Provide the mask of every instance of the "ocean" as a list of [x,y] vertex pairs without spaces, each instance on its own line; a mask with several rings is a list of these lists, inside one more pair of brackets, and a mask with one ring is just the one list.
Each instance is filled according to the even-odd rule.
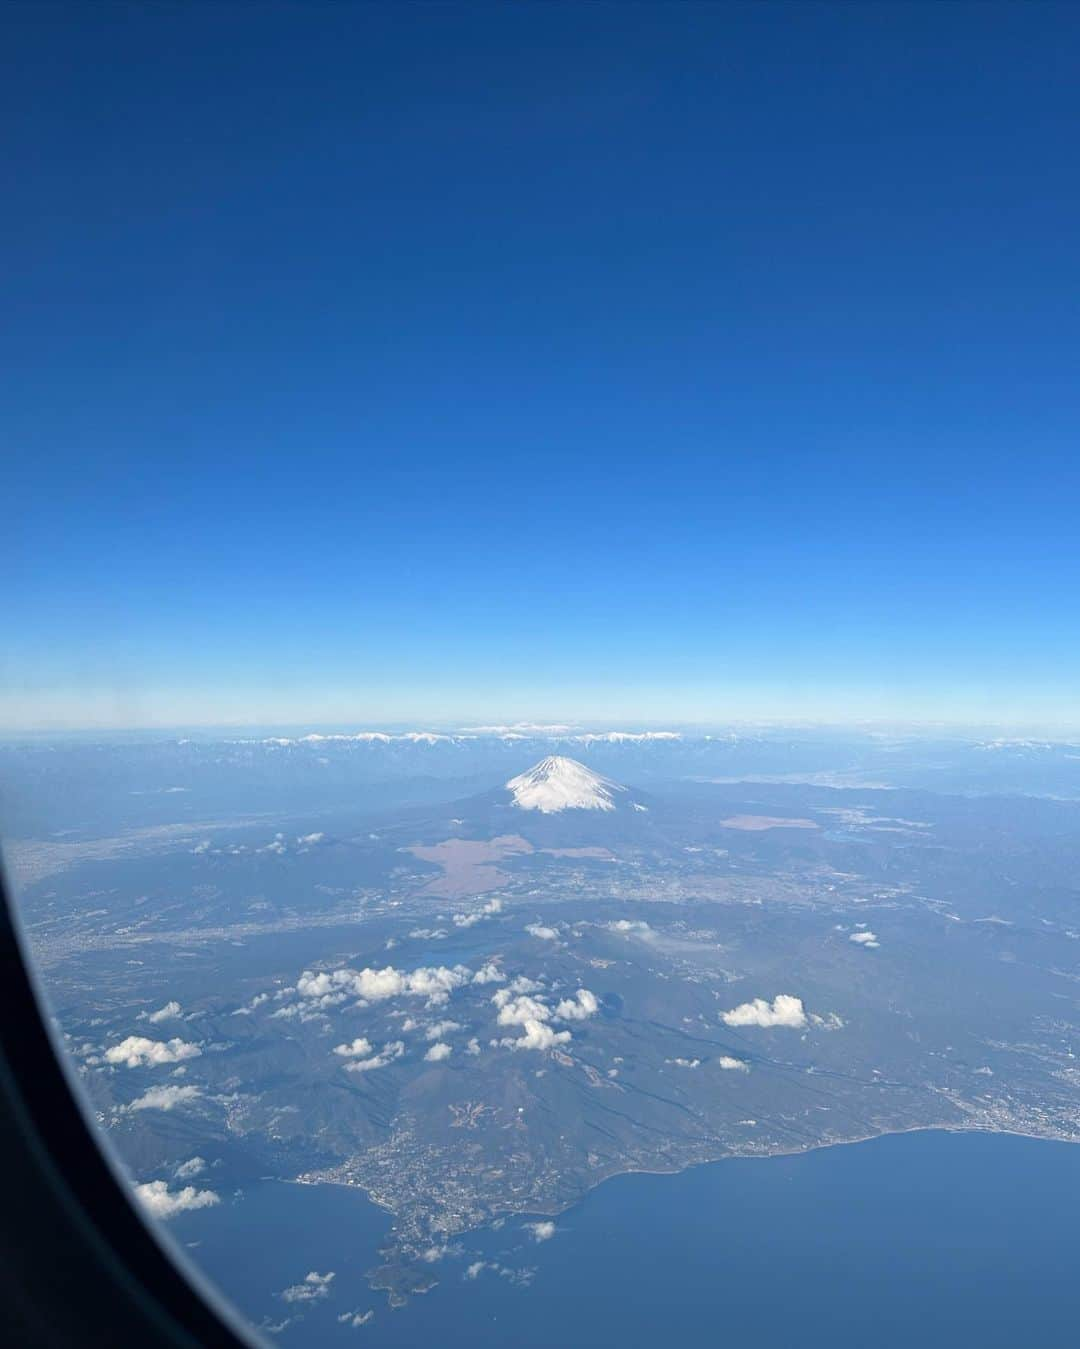
[[[920,1132],[783,1157],[726,1160],[675,1175],[626,1175],[609,1180],[556,1219],[553,1236],[524,1225],[536,1216],[510,1218],[498,1229],[465,1234],[430,1269],[438,1285],[395,1310],[364,1281],[391,1223],[362,1194],[344,1189],[263,1182],[214,1208],[185,1214],[170,1224],[170,1234],[252,1322],[275,1327],[269,1336],[285,1346],[472,1346],[685,1346],[752,1345],[754,1349],[909,1349],[1068,1344],[1080,1338],[1080,1292],[1074,1243],[1080,1184],[1080,1147],[1006,1135]],[[282,1291],[332,1272],[324,1293],[289,1302]]]

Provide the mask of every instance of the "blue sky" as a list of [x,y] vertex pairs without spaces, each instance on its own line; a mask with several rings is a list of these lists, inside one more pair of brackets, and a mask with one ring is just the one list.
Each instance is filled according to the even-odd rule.
[[1078,456],[1080,10],[1072,4],[798,4],[9,5],[5,10],[4,401],[10,569],[0,687],[3,726],[490,719],[536,716],[661,722],[762,716],[1078,722]]

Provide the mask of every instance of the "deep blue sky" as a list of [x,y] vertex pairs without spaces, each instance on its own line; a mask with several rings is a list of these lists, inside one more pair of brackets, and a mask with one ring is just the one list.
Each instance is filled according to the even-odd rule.
[[1080,6],[1073,4],[816,4],[8,4],[3,10],[3,434],[14,585],[6,588],[0,724],[442,719],[533,715],[655,720],[801,715],[1079,720]]

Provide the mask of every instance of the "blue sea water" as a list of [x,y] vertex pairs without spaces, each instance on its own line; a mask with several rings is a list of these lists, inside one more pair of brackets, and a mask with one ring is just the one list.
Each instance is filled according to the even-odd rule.
[[[171,1232],[195,1260],[254,1322],[295,1320],[277,1332],[280,1344],[298,1346],[410,1346],[438,1339],[440,1346],[568,1346],[745,1345],[809,1349],[922,1349],[1070,1344],[1080,1339],[1080,1283],[1077,1279],[1076,1216],[1080,1194],[1080,1147],[1011,1136],[930,1132],[900,1135],[788,1157],[722,1161],[673,1176],[631,1175],[611,1179],[557,1219],[555,1236],[538,1243],[520,1219],[460,1239],[461,1252],[431,1266],[439,1285],[396,1311],[364,1281],[390,1222],[357,1192],[263,1182],[233,1202],[180,1217]],[[336,1272],[326,1297],[289,1304],[279,1294],[311,1271]],[[338,1315],[372,1310],[376,1315],[360,1328],[340,1323]],[[464,1277],[468,1265],[483,1261],[475,1278]]]

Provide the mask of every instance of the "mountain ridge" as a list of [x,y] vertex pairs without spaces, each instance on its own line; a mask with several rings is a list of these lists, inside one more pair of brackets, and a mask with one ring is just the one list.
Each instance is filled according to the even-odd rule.
[[543,814],[557,813],[568,809],[611,811],[616,809],[615,794],[627,792],[627,787],[601,775],[578,761],[565,756],[548,755],[527,770],[505,782],[505,789],[511,793],[513,807],[523,810],[536,810]]

